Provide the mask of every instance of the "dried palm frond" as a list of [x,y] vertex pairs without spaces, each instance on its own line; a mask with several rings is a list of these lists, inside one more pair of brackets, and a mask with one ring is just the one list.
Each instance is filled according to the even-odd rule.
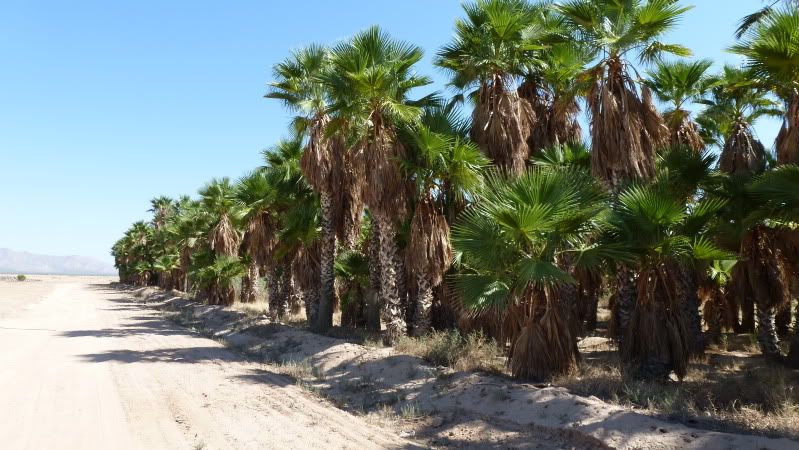
[[272,213],[267,211],[263,211],[249,222],[248,227],[250,250],[250,254],[258,263],[262,267],[273,264],[272,260],[277,244],[277,223]]
[[751,291],[757,303],[763,306],[776,308],[790,301],[790,291],[789,276],[791,272],[787,261],[783,255],[779,244],[775,241],[772,229],[759,225],[745,235],[741,243],[741,263],[746,269],[746,273]]
[[227,213],[223,214],[219,221],[212,229],[209,236],[210,248],[219,256],[234,256],[238,254],[239,240],[238,232],[235,229]]
[[577,118],[581,108],[574,99],[561,99],[537,87],[532,80],[526,80],[518,89],[519,96],[529,102],[534,113],[531,132],[528,138],[529,155],[534,158],[540,150],[559,144],[582,142],[582,130]]
[[783,124],[776,139],[777,159],[778,163],[783,164],[799,164],[799,94],[795,94],[792,98],[784,117]]
[[[605,76],[596,76],[597,81],[589,91],[588,102],[592,127],[592,173],[614,186],[618,186],[631,179],[650,178],[654,173],[655,151],[668,142],[669,132],[662,118],[657,112],[652,101],[651,93],[646,86],[642,86],[640,98],[634,81],[628,76],[621,61],[609,60]],[[594,70],[605,70],[603,65]]]
[[577,317],[578,321],[583,328],[581,332],[592,331],[596,328],[597,318],[598,301],[604,290],[604,285],[601,271],[582,268],[577,268],[574,273],[574,277],[577,282]]
[[666,379],[672,370],[680,380],[686,376],[689,353],[687,320],[679,306],[679,281],[680,271],[676,264],[664,263],[644,271],[638,277],[638,301],[627,329],[622,350],[622,358],[628,365],[633,375],[657,379]]
[[[292,276],[297,285],[297,288],[302,292],[309,324],[316,323],[318,316],[320,299],[318,293],[321,281],[320,276],[321,272],[320,265],[320,244],[318,240],[309,246],[301,246],[293,260],[291,267]],[[334,301],[336,296],[332,296]]]
[[705,143],[690,115],[681,110],[675,110],[669,114],[665,114],[664,117],[670,132],[670,144],[673,146],[685,146],[698,152],[705,148]]
[[424,276],[434,287],[441,283],[444,274],[448,269],[452,261],[453,255],[449,237],[450,230],[447,222],[435,207],[430,198],[420,200],[417,204],[411,223],[410,237],[406,253],[408,267],[418,276]]
[[334,141],[332,146],[335,168],[332,174],[330,185],[333,202],[334,217],[333,221],[337,235],[345,248],[351,248],[354,244],[360,231],[364,207],[364,192],[366,179],[365,154],[359,148],[347,149],[343,141],[339,138]]
[[372,116],[374,133],[364,146],[365,152],[364,158],[365,180],[362,191],[365,202],[376,216],[381,215],[388,217],[399,217],[403,215],[406,205],[406,181],[402,175],[398,162],[404,155],[405,150],[402,144],[398,142],[392,129],[386,127],[378,113]]
[[765,164],[766,155],[764,145],[752,135],[751,129],[744,121],[736,121],[730,135],[726,141],[719,159],[719,168],[723,171],[730,174],[739,174],[756,173],[762,170]]
[[556,289],[545,288],[543,294],[547,299],[544,314],[539,318],[529,316],[525,318],[515,335],[509,352],[509,364],[514,377],[525,379],[531,378],[538,379],[569,373],[576,368],[579,357],[576,337],[572,332],[571,327],[561,311],[559,305],[563,300],[554,298]]
[[309,184],[318,192],[329,191],[330,189],[331,174],[334,169],[334,153],[333,148],[336,138],[330,139],[325,135],[325,128],[331,119],[325,114],[319,114],[311,120],[308,139],[300,160],[300,165],[303,175]]
[[495,76],[490,84],[484,84],[480,89],[478,102],[472,114],[472,121],[471,134],[472,138],[488,157],[501,169],[508,174],[517,175],[523,172],[530,154],[528,139],[536,119],[535,112],[532,105],[515,91],[509,91],[505,89],[502,77]]

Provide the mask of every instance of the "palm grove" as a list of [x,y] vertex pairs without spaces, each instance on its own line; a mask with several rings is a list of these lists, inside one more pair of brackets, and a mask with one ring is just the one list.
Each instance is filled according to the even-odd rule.
[[[711,71],[712,61],[690,59],[690,49],[661,40],[690,9],[675,0],[577,0],[533,3],[525,0],[482,0],[464,5],[452,40],[436,52],[435,63],[449,74],[452,97],[413,95],[432,80],[415,72],[424,51],[374,26],[330,47],[313,45],[293,52],[275,67],[266,97],[281,102],[292,114],[288,137],[264,152],[264,164],[237,180],[213,179],[193,198],[152,200],[152,221],[135,223],[112,248],[122,282],[190,291],[214,306],[265,300],[274,320],[304,310],[309,327],[324,333],[333,325],[334,310],[341,310],[341,325],[380,331],[389,345],[403,335],[423,335],[435,327],[484,332],[506,348],[511,372],[521,378],[552,376],[574,370],[579,360],[577,338],[596,327],[598,299],[608,296],[613,313],[609,329],[628,374],[653,379],[684,375],[689,361],[723,332],[756,333],[762,353],[777,361],[799,367],[799,327],[790,328],[799,248],[799,94],[799,13],[793,4],[772,5],[743,19],[729,52],[743,56],[744,65]],[[772,155],[752,130],[763,116],[783,118]],[[584,135],[578,119],[584,108],[590,128]]]

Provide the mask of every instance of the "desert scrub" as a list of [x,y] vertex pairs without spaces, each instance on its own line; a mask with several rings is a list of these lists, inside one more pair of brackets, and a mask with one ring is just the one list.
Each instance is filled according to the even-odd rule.
[[18,274],[16,277],[17,281],[19,281],[21,282],[26,280],[27,279],[26,275],[22,274]]
[[308,360],[295,360],[289,359],[281,362],[278,368],[278,372],[296,380],[300,381],[312,378],[314,375],[313,369]]
[[418,356],[437,366],[445,366],[462,371],[470,371],[477,370],[500,374],[504,368],[504,355],[502,349],[493,341],[480,332],[473,333],[464,337],[457,331],[451,330],[449,331],[435,331],[426,336],[418,337],[403,337],[398,340],[394,348],[398,352]]
[[587,360],[574,373],[554,378],[551,384],[566,388],[575,395],[595,396],[603,400],[653,415],[716,431],[736,433],[752,433],[773,437],[799,438],[799,390],[795,389],[796,378],[790,369],[774,365],[759,364],[753,356],[741,359],[722,356],[708,357],[695,361],[690,367],[683,382],[665,382],[638,380],[623,376],[617,357],[603,362]]

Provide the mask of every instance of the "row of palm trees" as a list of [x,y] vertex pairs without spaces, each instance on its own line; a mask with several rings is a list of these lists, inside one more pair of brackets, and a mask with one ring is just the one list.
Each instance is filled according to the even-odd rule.
[[[573,370],[579,359],[577,338],[596,325],[596,304],[601,295],[610,293],[613,310],[612,330],[629,373],[647,377],[684,376],[690,358],[703,352],[706,333],[716,337],[726,328],[757,333],[762,350],[767,356],[799,365],[799,333],[786,360],[777,336],[787,333],[799,244],[793,225],[799,218],[799,10],[773,6],[743,21],[738,42],[728,50],[744,56],[746,65],[709,73],[713,62],[683,60],[691,50],[661,40],[690,9],[673,0],[572,0],[554,3],[522,0],[479,0],[463,5],[465,16],[456,21],[454,39],[438,51],[434,62],[449,73],[453,98],[412,95],[432,81],[414,71],[424,52],[374,26],[330,47],[309,45],[275,66],[267,98],[280,100],[292,114],[289,137],[264,153],[265,164],[237,181],[214,180],[200,190],[198,199],[153,199],[153,221],[135,223],[113,249],[122,282],[195,291],[212,304],[258,301],[265,286],[271,314],[277,319],[304,306],[309,325],[322,333],[331,328],[337,307],[344,325],[380,330],[389,345],[405,334],[423,335],[433,327],[457,327],[464,333],[478,328],[507,346],[511,372],[517,377],[544,377]],[[783,117],[774,159],[754,134],[753,124],[763,116]],[[590,145],[584,143],[578,118],[584,103],[590,125]]]

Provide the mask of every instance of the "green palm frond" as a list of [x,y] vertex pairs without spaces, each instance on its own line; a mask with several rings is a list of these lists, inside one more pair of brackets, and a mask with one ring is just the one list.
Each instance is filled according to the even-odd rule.
[[[329,97],[324,85],[319,78],[324,71],[329,70],[329,52],[324,46],[316,45],[312,45],[293,51],[287,59],[273,67],[273,73],[274,81],[269,86],[269,90],[265,97],[280,100],[287,109],[298,114],[297,119],[313,117],[326,109],[329,102]],[[294,120],[298,124],[302,124],[302,120]]]
[[535,22],[539,15],[541,7],[534,6],[523,0],[478,0],[472,3],[466,3],[462,6],[467,17],[456,20],[454,40],[441,48],[437,54],[435,63],[450,72],[452,77],[451,85],[463,90],[473,87],[496,74],[501,74],[506,77],[521,76],[534,51],[540,49],[525,33]]
[[508,179],[496,172],[489,173],[483,188],[477,192],[475,202],[461,217],[453,227],[452,240],[459,257],[462,270],[456,275],[455,284],[464,296],[464,303],[474,308],[502,305],[513,300],[510,296],[525,290],[526,286],[541,286],[573,282],[572,277],[557,265],[558,261],[568,253],[580,248],[597,225],[597,218],[603,211],[606,199],[602,188],[587,173],[575,170],[535,168],[514,179]]
[[659,60],[663,54],[673,54],[679,56],[690,56],[690,50],[679,45],[661,42],[660,39],[677,25],[682,15],[692,8],[680,5],[678,0],[641,0],[619,1],[591,0],[569,0],[556,4],[555,8],[563,17],[567,24],[575,30],[580,41],[589,46],[594,54],[603,53],[610,57],[619,57],[634,52],[644,64]]
[[713,79],[705,75],[714,62],[708,59],[689,62],[678,61],[672,62],[658,62],[654,69],[648,73],[649,78],[644,83],[650,87],[659,100],[671,104],[674,110],[681,110],[686,103],[694,102],[702,97],[713,84]]
[[792,95],[799,87],[799,10],[794,8],[771,11],[757,18],[757,23],[750,27],[744,32],[742,41],[738,44],[731,47],[730,51],[745,56],[747,66],[757,78],[767,80],[777,90],[783,92],[787,90]]
[[590,153],[588,145],[584,143],[565,143],[551,146],[540,151],[533,159],[533,163],[538,166],[557,168],[571,168],[585,170],[590,170]]
[[775,219],[795,222],[799,222],[799,165],[783,165],[766,172],[755,180],[750,187],[750,191],[755,200],[759,203],[761,208],[767,211],[767,215]]

